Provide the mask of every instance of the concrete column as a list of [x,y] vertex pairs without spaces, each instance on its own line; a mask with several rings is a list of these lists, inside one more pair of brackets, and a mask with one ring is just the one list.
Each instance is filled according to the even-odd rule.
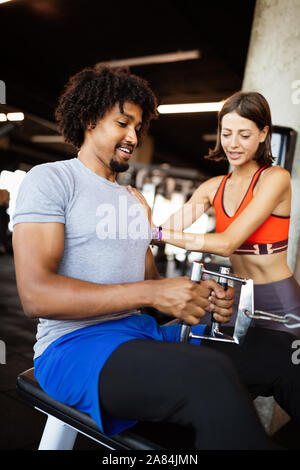
[[248,53],[242,89],[246,91],[257,91],[263,94],[269,102],[272,114],[273,124],[291,127],[297,131],[298,135],[291,176],[293,193],[292,202],[290,236],[288,255],[288,265],[300,283],[300,252],[299,248],[300,228],[300,58],[300,0],[257,0]]

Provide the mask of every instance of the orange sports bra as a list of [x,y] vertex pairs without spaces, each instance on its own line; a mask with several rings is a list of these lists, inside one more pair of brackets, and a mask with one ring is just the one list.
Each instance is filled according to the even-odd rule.
[[[288,237],[290,220],[290,216],[279,216],[271,214],[259,228],[233,253],[236,254],[252,254],[257,255],[278,253],[287,249],[288,243]],[[224,192],[227,179],[231,177],[231,172],[223,178],[213,200],[213,206],[215,210],[216,220],[216,232],[220,233],[226,230],[229,225],[235,220],[253,199],[253,190],[262,172],[266,167],[264,166],[256,171],[253,176],[247,191],[242,201],[235,214],[231,217],[226,213],[223,202],[224,198]]]

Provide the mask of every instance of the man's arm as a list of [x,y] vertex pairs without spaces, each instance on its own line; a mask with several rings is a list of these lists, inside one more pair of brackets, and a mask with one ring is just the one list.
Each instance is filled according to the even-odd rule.
[[[208,299],[210,303],[208,310],[214,312],[215,320],[222,322],[228,322],[232,313],[232,307],[234,299],[234,289],[229,286],[223,297],[219,298],[217,297],[214,290],[211,291],[211,295]],[[160,275],[156,267],[154,257],[149,246],[146,253],[145,268],[145,279],[161,280],[166,278]],[[202,287],[206,287],[209,289],[211,285],[208,281],[202,281],[201,283]]]
[[[153,280],[149,279],[144,281],[132,283],[107,285],[88,282],[57,274],[64,247],[64,225],[60,223],[20,223],[15,226],[13,236],[13,243],[17,284],[19,293],[26,316],[35,318],[68,319],[76,319],[89,318],[149,306],[178,318],[190,324],[197,325],[211,303],[208,299],[213,289],[223,306],[215,307],[215,311],[229,318],[232,304],[232,293],[225,292],[213,280],[205,281],[199,285],[191,281],[186,277],[180,277],[172,279]],[[148,276],[151,271],[148,264]],[[154,261],[149,257],[151,265]]]
[[150,279],[155,280],[159,280],[164,279],[164,277],[160,275],[157,269],[154,258],[153,254],[150,247],[149,246],[146,253],[145,262],[145,280],[149,280]]
[[63,254],[64,244],[64,225],[59,223],[22,223],[15,226],[13,236],[13,243],[17,284],[24,311],[30,317],[40,317],[56,319],[73,319],[93,317],[99,315],[109,314],[148,305],[152,296],[151,286],[145,283],[102,285],[71,278],[57,274],[58,267]]

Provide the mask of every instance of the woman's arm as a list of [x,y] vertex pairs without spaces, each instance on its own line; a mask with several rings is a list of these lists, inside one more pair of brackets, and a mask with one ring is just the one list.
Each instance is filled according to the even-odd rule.
[[290,175],[287,171],[279,167],[275,167],[264,176],[263,183],[259,185],[255,195],[250,203],[242,213],[232,223],[223,233],[203,234],[183,233],[178,231],[170,230],[164,227],[162,231],[162,241],[192,251],[199,251],[211,253],[223,256],[230,256],[251,234],[255,232],[275,209],[279,203],[283,201],[287,193],[290,189]]
[[189,200],[179,209],[168,218],[161,226],[166,230],[170,230],[173,232],[181,232],[189,227],[200,217],[206,212],[211,205],[211,195],[216,188],[216,180],[219,181],[220,177],[216,178],[213,178],[201,184],[196,190]]
[[[181,232],[192,225],[201,215],[206,212],[211,205],[212,200],[223,176],[219,176],[210,179],[200,185],[188,201],[179,209],[168,218],[162,225],[163,228],[172,232],[170,233]],[[154,224],[153,225],[151,210],[146,200],[142,194],[134,188],[128,185],[129,192],[141,203],[145,210],[152,228],[156,228]]]

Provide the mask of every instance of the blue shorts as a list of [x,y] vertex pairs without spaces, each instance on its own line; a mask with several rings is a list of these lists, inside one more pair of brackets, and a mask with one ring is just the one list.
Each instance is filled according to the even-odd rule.
[[[137,421],[126,421],[108,415],[101,411],[101,405],[99,401],[99,391],[98,384],[101,371],[107,359],[120,344],[135,339],[140,339],[171,342],[179,342],[180,336],[180,324],[175,324],[159,326],[152,316],[141,314],[133,314],[128,317],[117,320],[110,321],[76,330],[59,338],[48,346],[46,350],[34,362],[35,376],[44,391],[56,400],[78,409],[90,415],[97,424],[102,432],[110,436],[134,425]],[[206,325],[197,325],[192,329],[195,334],[203,335]],[[191,340],[195,344],[200,344],[201,340]]]

